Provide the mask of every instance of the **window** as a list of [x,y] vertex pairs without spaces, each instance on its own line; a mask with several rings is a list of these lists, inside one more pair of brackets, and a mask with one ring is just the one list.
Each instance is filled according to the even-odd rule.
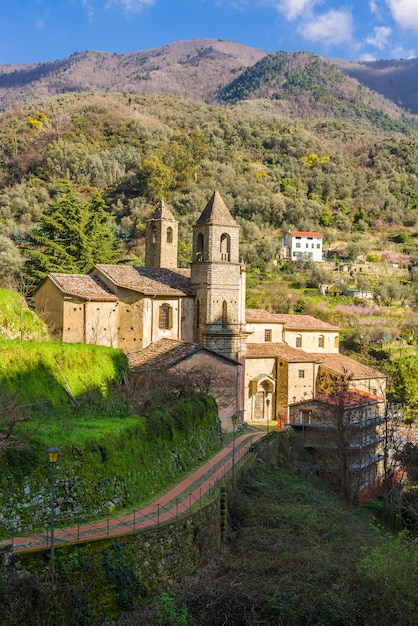
[[153,225],[152,228],[152,244],[156,244],[157,238],[157,230],[155,225]]
[[305,245],[306,250],[308,247],[309,249],[309,245],[307,242]]
[[173,241],[173,231],[172,227],[169,226],[167,229],[166,239],[167,243],[172,243]]
[[296,257],[296,253],[294,250],[293,255],[293,257]]
[[271,342],[272,340],[272,331],[271,329],[267,329],[265,330],[265,334],[264,341],[267,342]]
[[159,309],[159,329],[170,329],[172,326],[172,308],[167,304],[162,304]]
[[202,233],[197,234],[196,247],[196,261],[201,262],[199,261],[203,261],[204,243],[204,238]]
[[319,249],[320,249],[321,245],[318,243],[317,245],[316,243],[316,248]]
[[229,235],[224,233],[221,237],[220,242],[220,246],[221,260],[224,261],[230,261],[230,248],[231,242],[230,237]]
[[298,248],[300,248],[301,247],[301,243],[299,242],[297,242],[295,247]]
[[334,346],[335,348],[339,348],[339,338],[337,335],[334,339]]
[[302,346],[302,337],[301,335],[297,335],[296,338],[295,346],[298,348],[301,348]]
[[318,338],[318,347],[320,348],[324,348],[324,342],[325,344],[324,337],[325,336],[320,335]]
[[312,250],[313,249],[315,248],[315,244],[312,243],[311,246]]
[[305,376],[305,370],[298,370],[298,378],[303,379]]
[[227,328],[228,315],[227,306],[227,302],[225,301],[223,301],[222,310],[222,328]]

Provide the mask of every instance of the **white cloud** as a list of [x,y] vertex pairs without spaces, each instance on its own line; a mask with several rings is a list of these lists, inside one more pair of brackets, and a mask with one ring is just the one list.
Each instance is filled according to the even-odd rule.
[[416,57],[417,55],[415,50],[413,49],[405,50],[402,46],[398,45],[391,50],[391,57],[395,59],[411,59]]
[[331,45],[352,44],[353,40],[352,36],[353,22],[351,13],[347,10],[342,9],[338,10],[331,9],[327,12],[301,24],[298,28],[299,34],[309,41],[316,42],[320,42],[326,45]]
[[274,2],[274,4],[277,10],[284,15],[287,21],[292,21],[297,18],[302,17],[308,13],[310,14],[312,9],[320,0],[281,0]]
[[370,45],[371,45],[380,50],[384,49],[387,46],[389,38],[392,32],[392,28],[383,26],[381,27],[374,27],[373,32],[373,36],[366,37],[365,42]]
[[155,4],[156,0],[109,0],[106,6],[106,8],[113,6],[119,6],[125,10],[126,12],[137,13],[139,12],[147,6],[151,6]]
[[418,13],[417,0],[385,0],[391,12],[393,18],[398,24],[398,25],[407,30],[414,30],[418,31]]

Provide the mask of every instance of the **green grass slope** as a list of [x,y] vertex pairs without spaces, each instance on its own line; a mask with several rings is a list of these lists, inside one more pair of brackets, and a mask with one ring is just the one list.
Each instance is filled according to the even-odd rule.
[[6,339],[17,339],[47,340],[49,336],[47,328],[43,321],[34,313],[28,307],[22,295],[17,292],[0,288],[0,341]]

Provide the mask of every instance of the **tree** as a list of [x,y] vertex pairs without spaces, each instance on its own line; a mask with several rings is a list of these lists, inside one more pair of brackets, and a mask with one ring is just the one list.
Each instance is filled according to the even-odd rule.
[[87,262],[88,269],[97,263],[108,263],[116,260],[120,255],[114,233],[111,227],[108,214],[105,209],[105,203],[100,193],[97,193],[93,198],[89,204],[85,232],[88,241]]
[[137,175],[138,189],[139,193],[143,195],[152,202],[155,203],[162,198],[167,198],[167,193],[169,192],[173,178],[173,173],[170,167],[167,167],[156,155],[152,155],[144,159],[139,166]]
[[110,227],[104,208],[104,203],[100,195],[96,195],[90,203],[84,202],[75,192],[71,184],[67,181],[63,181],[58,188],[55,201],[49,205],[49,209],[45,212],[37,226],[29,233],[25,267],[26,274],[37,284],[50,272],[69,273],[76,273],[89,271],[94,263],[114,261],[117,256],[115,238]]
[[0,285],[9,288],[11,287],[15,278],[18,274],[23,264],[24,260],[17,246],[7,237],[3,235],[0,235]]
[[11,397],[7,394],[1,394],[0,405],[0,455],[6,448],[15,447],[22,447],[27,443],[28,434],[16,434],[16,425],[26,420],[16,399]]

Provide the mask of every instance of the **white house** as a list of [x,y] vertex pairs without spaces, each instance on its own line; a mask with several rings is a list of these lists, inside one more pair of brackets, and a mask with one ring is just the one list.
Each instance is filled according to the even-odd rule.
[[315,262],[322,262],[322,234],[317,232],[288,231],[283,240],[283,258],[294,261],[301,258],[310,259]]

